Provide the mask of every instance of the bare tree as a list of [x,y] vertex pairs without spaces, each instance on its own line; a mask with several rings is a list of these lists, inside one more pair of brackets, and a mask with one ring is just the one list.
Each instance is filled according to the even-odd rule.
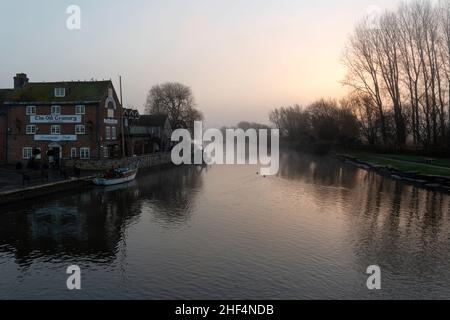
[[391,99],[393,109],[396,128],[396,141],[398,146],[404,145],[406,138],[405,120],[404,122],[400,90],[400,77],[399,52],[397,48],[399,41],[397,17],[394,13],[385,13],[380,20],[380,29],[376,30],[374,39],[376,52],[376,62],[379,66],[384,83],[384,85]]
[[353,143],[359,139],[359,130],[357,118],[347,104],[341,102],[340,104],[333,100],[319,99],[305,108],[296,105],[292,107],[285,107],[277,109],[271,112],[270,119],[280,130],[285,138],[303,144],[303,146],[325,143],[339,145],[347,145]]
[[341,105],[343,106],[352,112],[358,121],[360,134],[366,140],[368,144],[373,146],[377,144],[378,140],[379,133],[379,129],[377,125],[379,122],[377,116],[377,109],[372,100],[368,95],[364,95],[357,92],[354,92],[348,96],[341,101]]
[[344,54],[343,61],[347,68],[348,72],[343,84],[351,87],[357,92],[369,97],[377,108],[378,116],[380,123],[382,139],[385,146],[388,142],[384,112],[384,106],[382,94],[382,80],[380,74],[379,66],[376,62],[376,55],[377,53],[375,45],[376,33],[379,31],[371,27],[367,18],[357,26],[354,33],[351,37]]
[[179,83],[165,83],[163,84],[152,87],[148,94],[145,109],[146,113],[151,114],[167,114],[172,124],[176,123],[178,121],[184,121],[190,129],[194,121],[203,119],[202,113],[196,109],[195,101],[191,88]]
[[416,12],[409,6],[405,4],[402,4],[398,11],[399,43],[400,58],[404,72],[404,81],[407,88],[408,88],[411,111],[411,129],[413,136],[414,145],[417,145],[419,141],[421,141],[419,125],[420,121],[419,104],[419,79],[422,65],[417,52],[418,42],[417,44],[420,26],[417,17]]
[[[396,11],[386,11],[379,19],[377,29],[368,24],[366,19],[357,25],[349,41],[344,57],[344,62],[348,71],[344,83],[358,93],[370,98],[377,109],[384,145],[388,144],[392,129],[390,122],[393,118],[393,132],[396,146],[403,147],[410,133],[415,146],[439,148],[444,145],[450,146],[450,0],[445,0],[435,4],[428,0],[403,2]],[[368,117],[368,112],[359,112],[358,118],[367,125],[369,119],[361,119],[362,116]]]
[[448,117],[447,121],[449,125],[447,127],[446,135],[446,139],[447,145],[450,145],[450,1],[446,0],[441,2],[439,8],[438,6],[439,18],[440,31],[442,34],[442,38],[440,51],[442,62],[442,69],[444,74],[447,81],[447,88],[442,90],[445,90],[447,95],[447,113]]

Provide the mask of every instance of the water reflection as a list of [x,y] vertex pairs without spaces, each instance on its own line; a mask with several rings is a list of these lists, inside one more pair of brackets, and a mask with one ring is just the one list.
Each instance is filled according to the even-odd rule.
[[[368,265],[377,264],[381,266],[388,284],[385,289],[392,297],[401,298],[410,297],[414,298],[425,297],[449,297],[450,274],[448,270],[450,242],[450,222],[449,215],[450,197],[445,194],[426,190],[366,171],[328,159],[319,159],[293,154],[283,156],[280,175],[283,179],[300,180],[304,182],[308,192],[321,207],[336,211],[345,218],[346,226],[345,238],[347,243],[351,245],[356,264],[354,267],[363,275]],[[417,291],[410,289],[415,286]]]
[[195,199],[201,190],[203,184],[202,176],[208,169],[194,166],[190,167],[178,168],[157,173],[143,177],[139,180],[140,204],[150,211],[156,223],[165,228],[174,228],[181,227],[190,220],[195,203]]
[[[12,297],[26,297],[29,290],[48,285],[49,279],[70,261],[82,261],[84,274],[91,279],[86,294],[98,298],[150,298],[222,299],[377,298],[450,298],[450,196],[421,189],[347,165],[333,159],[283,152],[278,176],[264,178],[255,174],[258,168],[246,166],[201,168],[183,167],[143,174],[136,182],[127,185],[89,190],[71,195],[59,195],[42,200],[6,208],[0,216],[0,263],[7,288],[14,288],[19,278],[25,284]],[[365,286],[367,267],[373,264],[381,265],[383,277],[383,291],[370,293]],[[57,288],[49,286],[47,297],[66,297]],[[11,297],[1,286],[0,296]],[[33,279],[26,278],[26,271],[33,273]]]
[[191,211],[190,207],[197,192],[201,185],[202,172],[194,168],[178,168],[162,172],[145,174],[138,180],[123,185],[98,188],[71,195],[53,197],[32,202],[25,208],[22,204],[9,207],[0,215],[0,252],[13,254],[18,265],[27,266],[35,259],[46,257],[53,259],[63,259],[68,257],[105,263],[109,263],[115,259],[119,249],[119,243],[123,240],[126,230],[132,225],[138,223],[143,209],[150,211],[159,224],[168,228],[185,223],[190,219]]

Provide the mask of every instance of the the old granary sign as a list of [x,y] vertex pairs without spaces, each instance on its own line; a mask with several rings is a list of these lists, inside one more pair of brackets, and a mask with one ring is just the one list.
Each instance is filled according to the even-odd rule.
[[34,116],[30,116],[30,123],[32,124],[47,123],[66,124],[77,123],[81,123],[81,115],[36,115]]

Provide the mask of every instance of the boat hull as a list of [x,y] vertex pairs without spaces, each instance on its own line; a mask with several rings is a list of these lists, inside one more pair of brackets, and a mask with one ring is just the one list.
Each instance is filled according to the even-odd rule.
[[111,179],[101,178],[97,178],[93,179],[93,183],[96,185],[101,186],[108,186],[121,184],[129,182],[135,179],[137,174],[137,171],[135,171],[126,176]]

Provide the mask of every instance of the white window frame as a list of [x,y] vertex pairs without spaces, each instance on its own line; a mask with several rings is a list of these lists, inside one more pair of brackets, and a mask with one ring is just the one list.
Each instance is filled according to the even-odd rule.
[[[59,125],[52,125],[51,128],[51,134],[54,135],[60,135],[61,133],[61,126]],[[57,130],[54,129],[58,128],[57,129]]]
[[107,126],[105,128],[105,139],[107,140],[111,140],[111,127]]
[[66,95],[66,89],[64,88],[58,87],[54,89],[54,93],[55,97],[65,97]]
[[78,157],[78,153],[77,148],[73,147],[70,152],[71,159],[76,159]]
[[59,105],[52,105],[51,108],[51,114],[54,115],[61,115],[61,106]]
[[37,110],[36,106],[27,106],[26,109],[26,115],[28,116],[32,116],[36,115]]
[[85,109],[86,109],[85,105],[76,105],[75,108],[75,114],[78,115],[85,115]]
[[22,157],[24,160],[28,160],[32,158],[33,148],[31,147],[23,147],[22,150]]
[[90,148],[84,147],[82,148],[80,148],[80,154],[79,152],[80,158],[80,159],[87,160],[85,159],[90,159]]
[[117,127],[111,127],[111,140],[117,140]]
[[75,128],[75,134],[80,135],[84,135],[86,132],[85,125],[76,125]]
[[32,135],[36,134],[37,129],[36,125],[27,125],[26,128],[26,134],[28,135]]

